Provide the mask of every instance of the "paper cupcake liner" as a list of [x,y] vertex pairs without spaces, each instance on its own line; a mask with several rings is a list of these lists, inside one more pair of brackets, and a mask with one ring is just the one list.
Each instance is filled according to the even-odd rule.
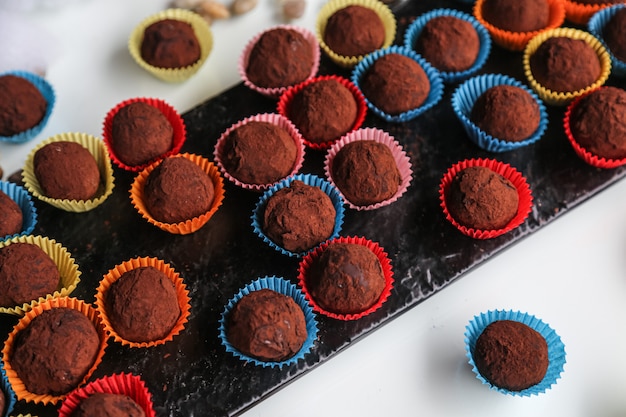
[[595,4],[584,4],[571,0],[563,0],[565,12],[565,17],[569,22],[580,25],[586,25],[591,17],[597,12],[612,5],[611,3]]
[[[83,133],[62,133],[49,138],[36,145],[31,151],[27,157],[22,175],[26,189],[35,197],[44,202],[62,210],[70,212],[84,212],[89,211],[97,207],[105,201],[112,193],[114,186],[114,178],[112,164],[107,150],[102,140],[93,136]],[[87,149],[92,155],[96,161],[100,172],[101,182],[94,198],[87,200],[56,199],[45,196],[36,177],[34,169],[34,156],[37,151],[46,145],[61,141],[65,141],[78,143]]]
[[[221,134],[216,143],[214,151],[214,159],[223,176],[237,186],[246,189],[257,191],[263,191],[265,190],[280,180],[270,184],[257,184],[245,183],[234,177],[227,171],[222,162],[222,155],[225,142],[228,135],[238,128],[250,122],[266,122],[277,126],[286,131],[292,137],[297,148],[296,156],[292,170],[285,178],[295,174],[301,169],[304,161],[305,147],[302,136],[293,123],[283,115],[272,113],[264,113],[248,117],[232,125],[225,131]],[[270,154],[267,158],[271,158]]]
[[264,30],[249,40],[240,56],[238,63],[238,70],[243,83],[250,89],[268,97],[277,99],[290,86],[276,87],[261,87],[256,85],[248,78],[246,69],[248,65],[250,54],[262,35],[274,29],[283,29],[296,31],[302,35],[311,45],[313,53],[313,64],[309,75],[306,80],[313,78],[317,73],[319,69],[321,54],[318,40],[314,33],[305,28],[293,25],[286,24],[282,24]]
[[29,311],[32,310],[34,305],[50,299],[69,296],[76,288],[80,281],[81,273],[75,260],[65,246],[52,239],[42,236],[22,235],[0,243],[0,249],[14,243],[25,243],[37,245],[50,257],[57,267],[60,277],[57,289],[54,293],[45,295],[29,302],[21,305],[10,307],[0,307],[0,313],[22,316]]
[[[542,137],[547,129],[549,120],[545,106],[535,93],[522,83],[510,76],[498,74],[483,74],[471,78],[463,82],[454,92],[451,99],[453,111],[461,123],[470,140],[479,147],[490,152],[500,153],[514,150],[534,143]],[[471,119],[472,108],[479,97],[489,89],[500,85],[508,85],[518,87],[529,93],[539,106],[540,116],[539,124],[533,134],[521,141],[508,141],[494,137],[478,127]]]
[[147,417],[155,417],[156,415],[153,406],[151,395],[144,381],[138,376],[128,373],[120,373],[102,377],[91,382],[86,385],[71,392],[64,400],[58,412],[58,417],[71,417],[82,401],[91,395],[97,393],[106,393],[124,395],[128,396],[140,406]]
[[425,101],[418,107],[402,113],[393,115],[385,112],[377,107],[365,96],[363,96],[368,108],[380,118],[388,122],[398,123],[402,123],[416,118],[437,104],[443,96],[444,86],[440,73],[423,58],[408,47],[394,45],[387,48],[378,50],[364,57],[354,68],[351,75],[352,82],[361,90],[361,80],[375,61],[384,56],[393,53],[403,55],[414,60],[422,67],[428,78],[430,85],[430,91]]
[[[139,66],[157,78],[163,81],[173,83],[177,83],[185,81],[197,73],[198,71],[206,61],[213,47],[213,37],[211,29],[207,22],[198,14],[189,10],[183,9],[166,9],[150,16],[146,18],[135,27],[131,33],[128,42],[129,53]],[[201,50],[199,60],[193,64],[189,66],[181,68],[161,68],[153,66],[144,61],[140,51],[144,33],[146,28],[152,24],[165,19],[171,19],[185,22],[191,25],[198,40]]]
[[605,42],[603,32],[606,25],[620,9],[626,8],[625,4],[618,4],[613,6],[601,9],[592,15],[587,24],[589,32],[597,38],[602,43],[610,57],[612,65],[611,74],[617,77],[626,77],[626,61],[623,61],[616,57]]
[[286,256],[299,258],[304,256],[314,248],[299,253],[288,251],[270,239],[265,233],[262,226],[263,222],[262,220],[267,202],[277,191],[290,186],[293,181],[298,180],[310,186],[314,186],[319,188],[329,196],[334,206],[336,212],[334,230],[327,240],[338,237],[342,227],[344,218],[344,202],[342,197],[338,190],[329,182],[312,174],[298,174],[281,181],[264,192],[256,204],[251,217],[254,233],[260,237],[264,242],[274,249]]
[[420,16],[410,24],[405,33],[404,38],[404,46],[417,52],[414,47],[422,32],[426,24],[432,19],[442,17],[454,17],[470,23],[477,32],[479,40],[479,49],[477,57],[471,67],[465,70],[459,71],[444,71],[438,70],[444,83],[455,83],[464,80],[477,73],[485,64],[489,56],[491,49],[491,37],[485,27],[472,16],[466,13],[452,9],[435,9]]
[[385,39],[381,48],[386,48],[392,45],[395,39],[397,27],[396,19],[390,8],[386,4],[381,1],[375,0],[330,0],[322,7],[318,13],[316,21],[316,33],[320,47],[326,56],[327,56],[337,65],[344,68],[352,68],[363,59],[364,55],[356,56],[343,56],[336,53],[324,42],[324,35],[328,20],[335,12],[352,5],[362,6],[370,9],[377,13],[381,20],[385,29]]
[[[530,40],[524,50],[523,57],[523,66],[526,77],[530,86],[545,103],[555,106],[563,106],[568,104],[573,99],[583,94],[604,84],[607,80],[611,72],[611,59],[606,49],[601,42],[589,33],[581,30],[569,28],[556,28],[541,33]],[[540,45],[550,37],[566,37],[584,41],[592,47],[597,54],[600,61],[601,69],[601,73],[599,77],[595,82],[583,89],[571,92],[556,92],[542,86],[533,76],[530,66],[530,56],[536,52]]]
[[47,124],[52,113],[55,104],[56,98],[55,92],[51,84],[44,78],[34,73],[26,71],[15,70],[2,73],[0,76],[8,75],[12,75],[24,78],[36,87],[42,95],[47,103],[46,109],[43,118],[38,124],[27,130],[11,136],[4,136],[0,135],[0,142],[19,144],[28,142],[39,134]]
[[531,39],[539,34],[551,29],[560,27],[564,22],[566,15],[565,7],[562,0],[548,0],[549,10],[549,17],[547,26],[539,30],[527,32],[510,32],[496,27],[484,20],[482,13],[482,7],[486,0],[478,0],[474,3],[473,10],[474,16],[487,30],[491,36],[494,43],[505,49],[512,51],[523,51],[526,46]]
[[2,350],[2,358],[8,379],[16,394],[18,400],[23,401],[46,405],[51,404],[55,405],[60,401],[64,399],[68,393],[59,396],[37,394],[29,392],[21,379],[11,365],[11,356],[13,352],[13,344],[18,333],[26,328],[34,318],[46,310],[50,310],[54,308],[70,308],[79,311],[91,320],[94,324],[100,340],[100,347],[97,353],[91,368],[78,386],[82,386],[90,377],[101,362],[105,352],[107,337],[97,312],[91,305],[79,299],[67,297],[60,297],[46,300],[34,305],[32,309],[25,314],[14,327],[7,339]]
[[22,186],[9,182],[0,180],[0,191],[4,192],[4,193],[20,207],[23,219],[21,231],[15,234],[2,237],[0,235],[0,241],[9,239],[18,236],[31,234],[36,226],[38,217],[36,208],[29,193]]
[[[561,377],[566,359],[565,348],[559,335],[547,324],[530,314],[517,311],[507,310],[492,310],[474,317],[466,327],[465,338],[466,354],[473,371],[481,382],[486,385],[491,389],[508,395],[526,397],[543,393],[550,389],[557,381]],[[481,375],[476,366],[473,357],[476,341],[487,326],[493,322],[499,320],[510,320],[522,323],[530,327],[542,335],[547,343],[549,364],[546,374],[541,382],[529,388],[519,391],[513,391],[501,388],[493,385]]]
[[[339,237],[326,242],[319,246],[313,251],[307,254],[300,262],[298,272],[299,272],[298,281],[314,311],[323,315],[337,320],[348,321],[357,320],[370,314],[381,308],[391,294],[394,282],[392,266],[388,255],[379,244],[363,237]],[[320,306],[315,299],[310,293],[307,283],[307,278],[309,269],[329,246],[338,243],[343,243],[356,244],[364,246],[371,250],[377,257],[381,265],[385,280],[385,286],[381,294],[375,304],[360,313],[348,314],[340,314],[329,311]]]
[[[272,275],[257,279],[244,287],[228,301],[221,315],[219,322],[219,336],[222,344],[227,352],[247,363],[251,363],[257,366],[276,368],[280,368],[294,364],[303,359],[311,350],[317,337],[318,328],[314,312],[305,296],[299,288],[287,280]],[[226,332],[227,322],[231,311],[238,301],[250,293],[262,289],[269,289],[290,297],[300,306],[303,311],[305,318],[307,333],[307,337],[299,351],[292,357],[280,362],[272,361],[263,361],[251,356],[244,354],[231,345],[228,340]]]
[[11,413],[17,401],[15,393],[11,386],[9,382],[3,366],[2,362],[0,362],[0,388],[1,394],[3,394],[5,398],[4,410],[0,409],[0,417],[8,417]]
[[[113,163],[123,170],[134,172],[140,171],[144,169],[156,160],[159,160],[178,153],[182,147],[186,139],[186,127],[182,118],[176,109],[162,99],[138,97],[125,100],[117,105],[108,112],[105,118],[103,126],[103,139]],[[131,166],[126,164],[118,158],[112,145],[112,131],[113,119],[118,112],[124,107],[135,102],[142,102],[152,106],[159,110],[167,119],[173,128],[172,147],[167,152],[144,164]]]
[[204,170],[213,182],[215,195],[210,210],[203,214],[192,219],[177,223],[167,223],[161,222],[153,218],[148,211],[143,201],[143,196],[144,186],[149,175],[163,160],[157,161],[141,171],[135,178],[130,190],[130,196],[132,204],[142,217],[151,224],[169,233],[183,235],[192,233],[204,226],[217,211],[223,202],[225,190],[223,180],[217,167],[207,159],[201,156],[187,153],[170,156],[173,157],[184,157],[195,163]]
[[[450,167],[444,175],[440,183],[439,190],[440,205],[447,220],[463,234],[475,239],[491,239],[507,233],[521,225],[527,218],[532,208],[532,203],[533,199],[530,188],[526,180],[522,174],[514,168],[508,164],[491,159],[482,159],[470,159],[459,162]],[[519,202],[517,213],[504,228],[492,230],[477,229],[464,226],[457,222],[451,215],[448,210],[445,196],[450,185],[458,172],[466,168],[477,166],[486,167],[508,179],[514,185],[518,192]]]
[[[407,190],[412,178],[412,166],[409,158],[398,141],[388,133],[380,129],[374,128],[361,128],[350,133],[343,137],[330,148],[327,152],[325,160],[324,167],[326,178],[337,190],[341,195],[348,207],[355,210],[374,210],[391,204],[400,198]],[[345,145],[360,140],[369,140],[386,145],[390,150],[393,156],[401,177],[401,181],[395,194],[389,199],[373,204],[362,206],[354,204],[348,200],[334,181],[332,174],[332,164],[336,155]]]
[[[324,75],[315,77],[297,85],[289,88],[281,95],[277,104],[277,112],[291,121],[290,112],[290,106],[294,97],[298,94],[305,88],[313,83],[329,80],[334,80],[340,83],[348,89],[353,95],[357,105],[357,113],[356,118],[352,127],[348,133],[361,127],[365,119],[367,111],[367,106],[366,101],[358,87],[352,81],[337,75]],[[303,141],[306,147],[316,150],[321,150],[328,149],[339,137],[334,140],[318,143],[310,141],[302,134]]]
[[[170,341],[183,330],[190,314],[190,302],[189,293],[180,275],[170,265],[159,259],[150,257],[139,257],[123,262],[107,272],[103,277],[96,291],[96,299],[95,304],[101,318],[104,327],[107,333],[117,342],[132,348],[146,348],[161,345]],[[119,335],[111,323],[106,308],[106,298],[107,292],[112,284],[116,281],[125,273],[137,268],[149,266],[153,267],[166,275],[172,282],[175,286],[178,302],[180,309],[180,315],[173,327],[167,335],[160,339],[147,342],[135,342],[124,339],[121,335]]]

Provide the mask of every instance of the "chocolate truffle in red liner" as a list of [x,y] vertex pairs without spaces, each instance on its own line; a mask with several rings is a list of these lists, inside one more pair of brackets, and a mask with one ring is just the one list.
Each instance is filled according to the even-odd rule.
[[344,8],[338,10],[329,17],[323,36],[324,41],[328,47],[338,55],[347,56],[358,56],[365,55],[372,52],[377,49],[381,48],[385,40],[385,29],[382,20],[375,11],[367,7],[356,5],[349,5]]
[[101,393],[97,392],[92,394],[81,402],[72,414],[72,417],[90,417],[94,416],[107,417],[145,417],[145,413],[141,407],[127,395],[110,393]]
[[150,25],[145,29],[143,39],[141,43],[140,50],[141,57],[150,65],[161,68],[182,68],[193,64],[199,60],[201,55],[201,48],[192,26],[188,23],[174,19],[163,19]]
[[482,6],[482,15],[485,21],[500,29],[512,32],[533,32],[547,27],[549,20],[549,3],[545,0],[485,0]]
[[[0,217],[0,238],[16,234],[22,231],[23,223],[23,214],[19,205],[4,192],[0,190],[0,213],[3,213]],[[2,305],[1,301],[0,305]]]
[[621,61],[626,62],[626,8],[621,8],[615,12],[615,13],[604,26],[603,33],[604,40],[612,54]]
[[46,100],[38,89],[29,81],[22,77],[8,74],[0,77],[0,136],[11,136],[25,131],[35,126],[40,123],[44,116],[47,108],[47,104]]

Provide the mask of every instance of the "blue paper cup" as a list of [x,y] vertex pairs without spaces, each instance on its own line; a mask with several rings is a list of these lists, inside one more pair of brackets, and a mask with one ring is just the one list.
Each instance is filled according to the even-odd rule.
[[300,258],[316,248],[319,244],[303,252],[292,252],[282,247],[269,238],[263,230],[262,221],[266,205],[269,199],[279,190],[288,187],[294,180],[298,180],[310,186],[318,187],[330,197],[336,212],[334,230],[327,240],[338,237],[342,227],[345,209],[344,206],[344,201],[339,192],[331,183],[319,177],[309,174],[298,174],[281,181],[270,188],[263,193],[257,203],[251,217],[253,230],[259,237],[271,247],[287,256]]
[[[495,74],[485,74],[473,77],[463,82],[454,92],[451,99],[454,112],[461,123],[470,140],[482,149],[496,153],[509,151],[529,145],[537,141],[542,137],[546,130],[548,125],[548,115],[544,104],[533,91],[517,80],[507,75]],[[492,136],[481,129],[471,121],[470,117],[472,109],[477,99],[487,90],[498,85],[508,85],[518,87],[529,93],[539,106],[540,112],[540,121],[538,126],[534,133],[526,139],[521,141],[506,141]]]
[[492,43],[489,33],[483,25],[471,15],[454,9],[435,9],[420,16],[407,28],[404,38],[404,43],[405,47],[415,50],[414,46],[419,38],[425,26],[430,20],[440,17],[454,17],[470,23],[476,31],[479,39],[479,50],[476,59],[471,67],[462,71],[439,71],[439,72],[444,83],[454,83],[464,80],[477,73],[483,67],[487,60],[490,52]]
[[17,236],[27,235],[32,233],[37,223],[37,214],[35,206],[29,193],[22,186],[6,181],[0,181],[0,190],[6,194],[20,207],[23,217],[22,230],[18,233],[11,235],[3,236],[5,237],[0,236],[0,241],[7,240]]
[[[557,381],[561,377],[566,359],[565,349],[559,335],[548,325],[539,319],[530,314],[517,311],[507,310],[492,310],[474,317],[466,327],[465,336],[466,354],[473,371],[481,382],[490,387],[490,389],[509,395],[526,397],[543,393],[550,389]],[[473,356],[477,339],[489,324],[501,320],[510,320],[522,323],[537,331],[546,341],[548,349],[548,368],[543,380],[539,383],[526,389],[518,391],[513,391],[501,388],[492,384],[480,374],[474,361]]]
[[[240,289],[238,293],[231,298],[226,305],[224,310],[221,315],[219,322],[219,336],[225,349],[236,357],[246,362],[250,362],[257,366],[281,368],[296,363],[304,357],[311,350],[316,339],[318,330],[315,315],[304,294],[297,286],[289,281],[279,277],[273,276],[268,276],[258,279]],[[299,305],[304,314],[306,325],[307,337],[299,351],[292,357],[280,362],[267,361],[263,361],[245,354],[238,350],[229,343],[226,333],[227,322],[230,313],[239,300],[250,293],[262,289],[269,289],[290,297]]]
[[620,9],[626,8],[626,5],[622,4],[612,6],[601,9],[592,15],[587,25],[589,32],[597,38],[605,47],[611,59],[611,74],[618,77],[626,77],[626,62],[621,60],[616,57],[605,42],[603,34],[605,26]]
[[380,49],[364,57],[354,68],[351,75],[351,80],[361,92],[361,81],[363,77],[376,60],[388,54],[394,53],[406,56],[417,62],[422,68],[426,74],[430,83],[430,90],[426,99],[421,106],[399,114],[390,114],[385,112],[377,107],[365,96],[365,100],[369,109],[379,117],[388,122],[401,123],[414,119],[437,104],[441,99],[443,95],[444,86],[442,78],[439,72],[422,57],[410,48],[403,46],[394,45],[387,48]]
[[5,405],[4,412],[0,408],[0,417],[8,417],[12,411],[17,401],[15,392],[13,390],[8,380],[2,361],[0,361],[0,389],[1,393],[5,396]]
[[40,92],[46,101],[47,103],[46,110],[42,119],[38,124],[27,130],[11,136],[0,136],[0,142],[4,142],[18,144],[26,142],[37,136],[43,129],[47,123],[53,110],[56,98],[54,90],[52,86],[48,81],[34,73],[17,70],[15,71],[10,71],[0,74],[0,76],[11,75],[21,77],[33,84]]

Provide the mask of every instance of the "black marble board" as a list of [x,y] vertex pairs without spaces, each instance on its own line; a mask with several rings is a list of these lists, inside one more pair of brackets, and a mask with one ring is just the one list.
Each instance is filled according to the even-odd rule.
[[[182,276],[191,294],[191,316],[183,332],[165,345],[146,349],[130,349],[110,340],[103,360],[91,379],[120,372],[129,372],[142,376],[152,394],[158,416],[228,416],[237,415],[350,346],[376,329],[444,288],[478,265],[527,236],[623,177],[626,168],[603,170],[589,166],[576,156],[563,134],[562,121],[565,107],[548,107],[550,121],[548,131],[537,143],[511,152],[494,154],[479,149],[468,140],[450,105],[450,97],[457,84],[446,85],[444,97],[434,108],[412,121],[400,124],[385,123],[370,113],[363,125],[387,130],[400,142],[410,157],[415,175],[407,193],[392,205],[373,211],[359,212],[347,209],[342,236],[364,236],[379,243],[389,253],[395,277],[395,285],[390,297],[380,310],[360,320],[344,322],[318,316],[319,334],[312,351],[298,364],[281,369],[263,368],[245,363],[226,353],[218,338],[218,320],[225,304],[240,288],[258,277],[276,275],[296,282],[298,259],[286,257],[265,245],[252,231],[249,218],[260,194],[240,189],[226,181],[225,202],[212,219],[197,232],[184,236],[168,234],[147,223],[132,207],[128,191],[135,175],[115,168],[115,191],[101,206],[87,213],[68,213],[35,200],[40,220],[33,234],[49,237],[63,244],[76,260],[82,273],[81,281],[72,296],[94,303],[95,290],[102,275],[118,263],[139,256],[157,257],[171,264]],[[512,165],[527,178],[534,198],[533,210],[527,220],[512,232],[491,240],[475,240],[463,235],[445,220],[439,205],[438,186],[444,172],[457,161],[475,157],[494,158]],[[208,100],[183,115],[188,131],[188,138],[182,150],[212,158],[214,144],[221,133],[232,124],[252,114],[275,111],[276,101],[261,96],[240,84]],[[433,8],[448,7],[471,13],[471,6],[460,1],[402,1],[395,10],[399,27],[395,44],[402,43],[405,27],[417,16]],[[525,82],[521,53],[506,51],[494,44],[488,62],[480,73],[505,73]],[[57,407],[18,403],[13,414],[28,413],[41,417],[55,416]],[[323,152],[307,150],[303,171],[323,176]],[[320,74],[335,73],[349,78],[349,71],[337,67],[323,56]],[[0,316],[0,334],[3,341],[17,321],[16,316]],[[610,78],[607,84],[625,87],[624,81]]]

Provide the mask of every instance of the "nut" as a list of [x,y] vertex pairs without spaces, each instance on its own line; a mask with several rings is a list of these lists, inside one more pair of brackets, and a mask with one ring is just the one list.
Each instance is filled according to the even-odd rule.
[[235,0],[232,4],[232,10],[233,14],[238,15],[245,14],[257,6],[258,0]]

